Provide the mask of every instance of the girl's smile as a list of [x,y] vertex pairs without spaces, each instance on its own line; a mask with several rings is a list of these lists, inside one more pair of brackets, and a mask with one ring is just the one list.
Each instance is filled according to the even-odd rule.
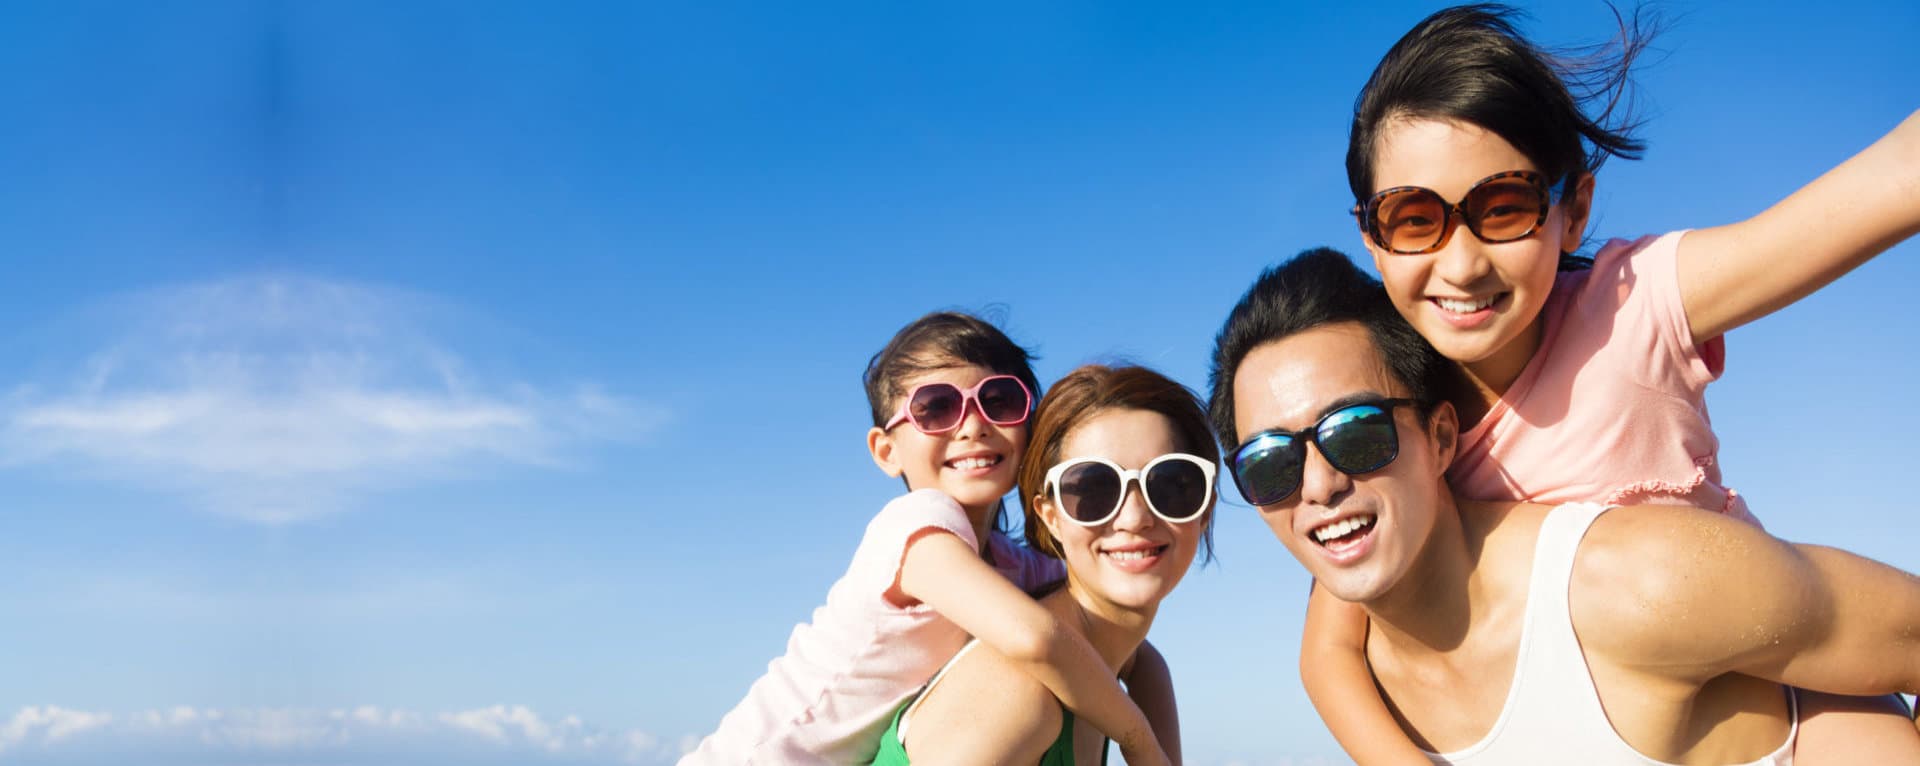
[[[1405,254],[1387,251],[1369,237],[1363,237],[1396,309],[1445,356],[1462,364],[1483,386],[1497,394],[1510,385],[1540,345],[1540,313],[1554,285],[1560,254],[1578,247],[1591,191],[1591,177],[1582,177],[1572,195],[1551,206],[1544,223],[1528,236],[1509,242],[1488,244],[1457,220],[1440,248],[1430,253]],[[1375,187],[1418,186],[1431,189],[1447,200],[1461,200],[1478,181],[1509,171],[1537,169],[1528,157],[1498,135],[1473,124],[1450,120],[1398,118],[1384,124],[1375,147]],[[1564,186],[1564,179],[1549,179],[1556,186]]]

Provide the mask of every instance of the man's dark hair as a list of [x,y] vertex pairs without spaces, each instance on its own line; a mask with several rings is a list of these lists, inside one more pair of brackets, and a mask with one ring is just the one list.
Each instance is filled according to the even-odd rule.
[[1353,321],[1364,326],[1386,370],[1406,388],[1408,397],[1417,400],[1423,417],[1458,384],[1458,367],[1437,352],[1393,307],[1381,283],[1357,267],[1344,253],[1328,248],[1311,249],[1264,271],[1231,312],[1216,338],[1209,377],[1210,387],[1209,420],[1225,450],[1230,453],[1239,443],[1232,394],[1238,367],[1248,354],[1260,346],[1327,324]]

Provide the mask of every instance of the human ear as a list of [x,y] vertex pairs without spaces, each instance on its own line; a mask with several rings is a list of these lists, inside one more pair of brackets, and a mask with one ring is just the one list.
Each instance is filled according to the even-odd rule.
[[1428,420],[1430,437],[1436,448],[1436,456],[1443,469],[1450,467],[1458,447],[1458,421],[1456,411],[1451,403],[1443,400],[1436,405]]
[[1591,205],[1595,184],[1595,178],[1592,173],[1581,172],[1576,181],[1573,191],[1563,198],[1561,203],[1563,220],[1562,240],[1564,252],[1571,252],[1579,247],[1591,210]]
[[1059,529],[1060,521],[1058,511],[1047,494],[1043,493],[1033,496],[1033,506],[1037,511],[1042,525],[1048,533],[1045,539],[1037,541],[1039,543],[1036,547],[1044,553],[1059,557],[1061,553],[1058,542],[1060,538]]
[[1383,263],[1384,258],[1390,254],[1378,246],[1370,235],[1362,228],[1360,236],[1364,247],[1371,257],[1377,274],[1384,274]]
[[899,477],[904,469],[894,456],[895,445],[891,436],[884,430],[878,427],[872,427],[867,434],[867,445],[871,456],[877,466],[890,477]]

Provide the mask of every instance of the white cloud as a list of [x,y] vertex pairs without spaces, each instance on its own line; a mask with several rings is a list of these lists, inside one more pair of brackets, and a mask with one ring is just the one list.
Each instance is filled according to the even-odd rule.
[[103,727],[111,723],[112,717],[107,714],[70,710],[55,706],[33,706],[23,708],[0,727],[0,752],[32,742],[56,743],[76,734]]
[[100,477],[181,492],[216,512],[261,523],[292,523],[349,507],[366,491],[478,473],[496,465],[560,467],[580,448],[603,440],[634,438],[658,426],[664,415],[584,382],[537,385],[505,373],[476,371],[445,339],[487,324],[429,296],[391,289],[307,278],[248,278],[157,290],[111,301],[91,314],[102,340],[79,340],[86,356],[53,362],[66,368],[65,378],[22,382],[0,397],[0,465],[53,465]]
[[25,758],[53,762],[140,753],[148,763],[308,762],[311,758],[341,764],[405,762],[640,764],[669,764],[683,751],[664,747],[659,737],[640,730],[615,731],[597,728],[570,714],[553,721],[522,705],[495,706],[434,714],[372,706],[328,710],[289,708],[228,709],[181,707],[140,711],[125,716],[48,707],[24,707],[0,728],[0,762]]

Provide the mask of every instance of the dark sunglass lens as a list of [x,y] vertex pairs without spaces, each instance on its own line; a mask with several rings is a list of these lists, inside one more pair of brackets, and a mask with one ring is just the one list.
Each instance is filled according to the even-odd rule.
[[1335,467],[1348,474],[1358,474],[1380,469],[1397,455],[1397,436],[1390,412],[1378,406],[1360,405],[1339,410],[1327,416],[1319,427],[1317,441],[1324,457]]
[[1473,189],[1463,204],[1468,218],[1475,224],[1476,235],[1489,242],[1509,241],[1522,238],[1531,233],[1539,221],[1546,202],[1541,188],[1531,181],[1520,177],[1510,177],[1487,182]]
[[1236,485],[1245,500],[1253,505],[1269,505],[1283,500],[1297,489],[1302,475],[1302,466],[1297,442],[1292,436],[1271,434],[1255,440],[1242,448],[1234,457]]
[[1416,188],[1397,191],[1380,198],[1373,207],[1375,224],[1388,249],[1396,251],[1418,251],[1432,246],[1441,239],[1446,224],[1447,210],[1446,203],[1435,193],[1429,190]]
[[1073,465],[1061,475],[1058,488],[1059,498],[1068,516],[1082,522],[1092,522],[1104,518],[1119,505],[1121,486],[1120,476],[1110,467],[1102,463],[1087,462]]
[[1204,470],[1197,464],[1181,459],[1163,461],[1153,466],[1144,477],[1145,491],[1152,506],[1169,519],[1186,520],[1198,515],[1204,508],[1208,492],[1207,480]]
[[917,428],[923,431],[942,431],[952,428],[959,422],[962,411],[962,395],[959,389],[949,384],[940,383],[923,386],[915,391],[909,406],[908,414]]
[[988,420],[1000,425],[1010,425],[1025,421],[1029,410],[1029,399],[1025,390],[1017,380],[1012,378],[995,378],[985,382],[978,393],[978,399],[982,412]]

